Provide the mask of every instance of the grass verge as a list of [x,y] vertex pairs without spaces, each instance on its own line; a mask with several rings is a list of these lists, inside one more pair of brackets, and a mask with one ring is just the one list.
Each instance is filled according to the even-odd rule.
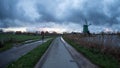
[[[0,34],[0,46],[1,46],[1,41],[4,41],[3,46],[1,47],[0,48],[0,52],[7,50],[13,47],[15,43],[15,45],[16,45],[30,43],[41,39],[41,36],[37,35],[32,35],[18,34]],[[29,40],[34,40],[30,42],[24,42]],[[45,36],[45,38],[50,38],[50,36]]]
[[116,59],[109,55],[105,55],[102,53],[97,49],[93,49],[84,47],[77,44],[73,41],[69,39],[64,37],[65,41],[66,41],[79,52],[81,53],[90,60],[92,61],[90,62],[94,62],[93,63],[98,65],[100,68],[119,68],[119,63]]
[[4,47],[0,48],[0,52],[4,51],[11,48],[12,47],[13,47],[12,43],[6,43]]
[[48,41],[39,46],[28,53],[20,58],[16,61],[8,65],[8,68],[33,68],[35,65],[39,60],[47,49],[51,43],[53,39],[52,39]]

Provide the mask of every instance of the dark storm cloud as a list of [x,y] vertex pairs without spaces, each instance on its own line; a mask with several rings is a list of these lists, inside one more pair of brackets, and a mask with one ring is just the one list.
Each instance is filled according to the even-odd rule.
[[45,22],[54,21],[55,23],[56,19],[51,13],[47,11],[47,8],[40,4],[37,5],[37,10],[40,15],[41,13],[41,18],[38,19],[37,22]]
[[84,0],[82,4],[84,4],[79,6],[80,8],[82,5],[82,8],[80,9],[78,8],[76,11],[74,8],[71,10],[72,14],[68,19],[69,20],[71,20],[75,22],[81,22],[81,18],[83,21],[85,18],[89,21],[87,22],[90,22],[96,25],[100,25],[103,24],[101,25],[110,24],[108,25],[118,24],[119,22],[117,19],[117,17],[120,17],[120,2],[119,4],[118,0],[113,0],[115,1],[109,0],[104,0],[98,1],[94,0],[88,1],[89,0]]
[[88,21],[88,22],[93,24],[94,25],[106,25],[112,26],[114,24],[119,24],[120,20],[120,4],[119,0],[99,0],[101,1],[95,0],[0,0],[0,27],[7,27],[22,26],[26,23],[28,23],[30,25],[36,24],[44,22],[53,22],[57,23],[72,22],[76,24],[78,24],[77,23],[82,25],[84,21],[85,17]]
[[14,14],[16,10],[16,6],[15,8],[17,1],[15,0],[10,0],[12,1],[8,0],[0,0],[0,19],[4,19],[9,18],[14,19],[15,18],[15,14]]

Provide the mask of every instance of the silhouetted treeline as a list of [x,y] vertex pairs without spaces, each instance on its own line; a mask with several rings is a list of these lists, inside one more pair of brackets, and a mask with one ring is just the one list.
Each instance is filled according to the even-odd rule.
[[56,32],[55,31],[50,33],[51,32],[45,31],[41,31],[31,32],[27,32],[15,31],[17,32],[10,31],[6,32],[0,31],[0,34],[13,34],[22,35],[20,34],[27,35],[41,35],[41,32],[45,32],[43,33],[47,36],[55,36],[62,35]]

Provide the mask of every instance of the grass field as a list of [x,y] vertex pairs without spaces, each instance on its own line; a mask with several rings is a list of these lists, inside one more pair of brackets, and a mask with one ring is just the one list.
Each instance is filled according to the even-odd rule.
[[[73,38],[74,37],[70,38],[70,36],[64,36],[64,39],[71,45],[79,52],[81,53],[95,64],[97,64],[97,65],[101,67],[99,68],[119,68],[120,66],[118,60],[114,57],[113,56],[102,53],[99,49],[95,48],[85,47],[88,45],[84,46],[86,45],[81,45],[82,43],[86,43],[84,42],[80,42],[80,40],[75,40],[75,37]],[[80,44],[77,43],[78,41],[79,43]]]
[[15,34],[0,34],[0,40],[5,40],[10,39],[16,42],[20,42],[32,39],[41,39],[41,36],[28,35],[24,35],[20,34],[22,35],[18,34],[19,35]]
[[[41,38],[41,36],[39,35],[32,35],[18,34],[0,34],[0,41],[4,43],[2,45],[4,46],[0,48],[0,52],[3,51],[4,51],[12,47],[14,45],[12,44],[17,44],[22,43],[28,40],[40,40]],[[47,39],[47,36],[46,37]]]
[[50,40],[43,44],[37,47],[25,55],[20,58],[16,61],[12,63],[9,65],[8,64],[8,68],[34,68],[35,65],[39,60],[44,53],[47,49],[51,43],[53,39]]

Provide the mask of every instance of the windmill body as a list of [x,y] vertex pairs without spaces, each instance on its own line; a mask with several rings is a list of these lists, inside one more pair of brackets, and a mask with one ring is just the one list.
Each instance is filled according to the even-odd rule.
[[88,24],[86,19],[85,22],[86,24],[83,25],[83,33],[86,35],[90,35],[90,33],[88,27],[92,24]]
[[88,25],[83,25],[83,33],[87,33],[89,30],[88,29]]

